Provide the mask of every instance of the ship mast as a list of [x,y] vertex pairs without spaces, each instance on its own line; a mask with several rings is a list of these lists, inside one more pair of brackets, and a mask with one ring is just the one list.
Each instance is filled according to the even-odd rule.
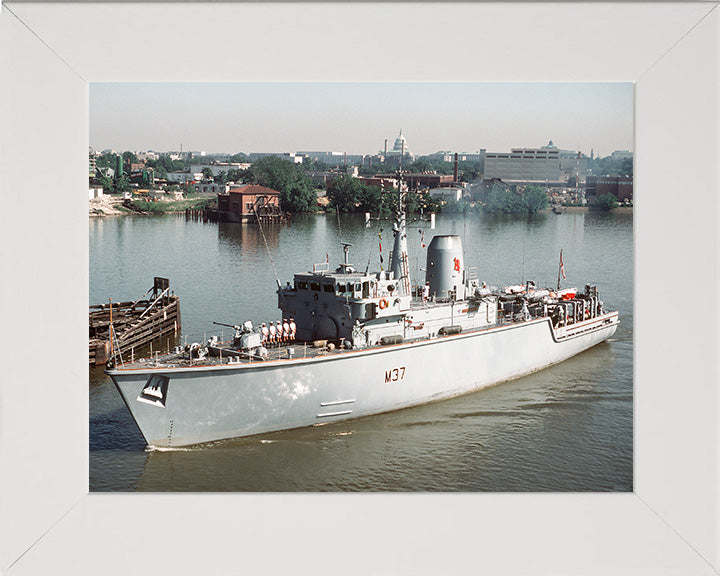
[[405,151],[405,144],[403,139],[402,144],[402,151],[399,164],[398,173],[398,204],[395,222],[393,226],[393,230],[395,236],[390,270],[394,273],[394,277],[400,280],[398,287],[399,296],[411,295],[407,245],[406,218],[405,208],[407,191],[404,188],[404,183],[402,174],[402,161]]

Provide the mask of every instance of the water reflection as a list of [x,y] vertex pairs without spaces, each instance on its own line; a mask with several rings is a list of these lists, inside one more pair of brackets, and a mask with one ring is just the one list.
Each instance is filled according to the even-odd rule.
[[264,224],[261,228],[258,224],[250,223],[217,222],[218,230],[218,237],[222,243],[230,244],[230,246],[248,249],[253,254],[257,253],[258,247],[265,247],[265,240],[269,250],[273,253],[277,252],[282,228],[286,225],[277,223],[269,224]]

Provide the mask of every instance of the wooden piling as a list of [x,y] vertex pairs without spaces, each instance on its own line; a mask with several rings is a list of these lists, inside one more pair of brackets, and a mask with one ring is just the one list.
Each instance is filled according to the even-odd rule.
[[[111,360],[114,355],[120,355],[133,349],[147,344],[156,339],[166,335],[175,334],[181,327],[179,296],[167,292],[167,279],[156,279],[155,291],[153,297],[132,302],[114,302],[90,307],[89,318],[90,341],[89,346],[89,364],[102,365]],[[110,340],[110,323],[113,323],[114,343]],[[160,283],[160,288],[158,288],[158,280],[165,281]]]

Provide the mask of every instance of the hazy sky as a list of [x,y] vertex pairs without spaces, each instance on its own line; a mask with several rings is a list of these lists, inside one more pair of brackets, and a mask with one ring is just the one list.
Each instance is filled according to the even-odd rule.
[[335,151],[353,154],[373,154],[383,149],[385,138],[391,148],[401,128],[412,154],[428,154],[441,150],[472,152],[484,147],[488,152],[508,151],[513,147],[540,147],[552,140],[557,147],[605,156],[618,149],[633,150],[633,85],[629,83],[211,83],[94,83],[90,85],[90,145],[97,150],[109,149],[142,151],[197,150],[208,152],[258,152]]

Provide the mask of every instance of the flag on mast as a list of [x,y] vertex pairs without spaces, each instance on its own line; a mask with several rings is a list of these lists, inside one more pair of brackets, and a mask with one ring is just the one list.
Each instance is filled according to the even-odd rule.
[[380,269],[383,270],[383,261],[384,263],[382,252],[382,246],[381,242],[382,242],[381,232],[378,232],[379,242],[379,251],[380,265]]
[[564,269],[564,265],[562,255],[562,250],[561,248],[560,257],[557,285],[557,290],[560,290],[561,284],[561,276],[564,280],[566,277]]

